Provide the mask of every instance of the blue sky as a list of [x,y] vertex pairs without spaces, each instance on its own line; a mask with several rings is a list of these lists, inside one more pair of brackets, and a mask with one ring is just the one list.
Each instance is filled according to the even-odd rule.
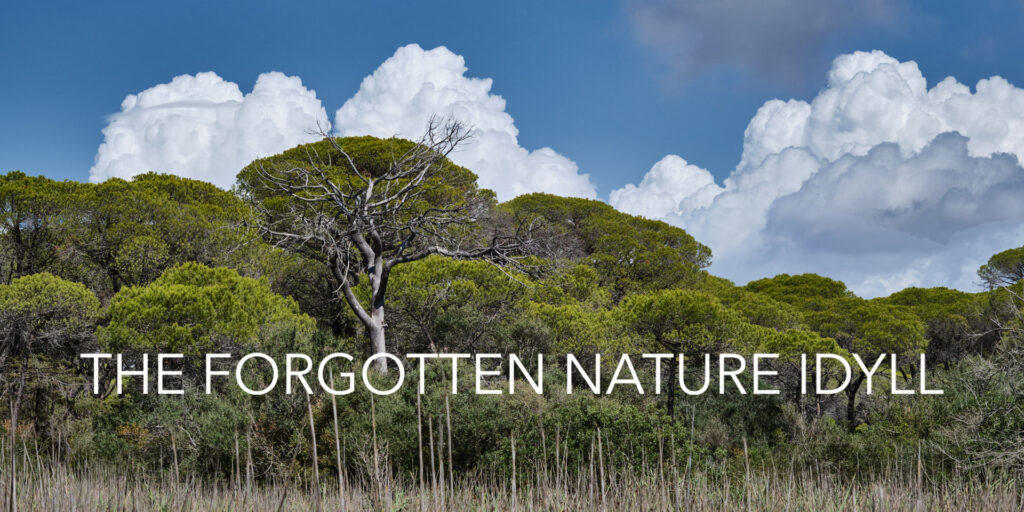
[[302,142],[311,119],[324,115],[339,133],[414,136],[431,109],[454,109],[484,128],[475,148],[458,157],[503,199],[537,190],[606,200],[618,209],[682,226],[715,251],[713,272],[739,282],[776,273],[816,272],[842,279],[863,296],[883,295],[910,285],[977,289],[975,269],[995,252],[1024,244],[1024,65],[1024,0],[666,0],[467,2],[212,1],[96,2],[21,2],[5,5],[0,24],[0,168],[75,180],[127,177],[146,170],[173,172],[229,186],[236,170],[254,157]]
[[847,51],[880,49],[901,60],[915,60],[931,82],[952,74],[966,85],[996,73],[1016,84],[1024,84],[1022,2],[980,2],[931,1],[902,5],[892,26],[855,27],[823,42],[805,73],[782,80],[729,66],[728,62],[682,74],[672,70],[657,50],[641,42],[627,12],[632,6],[616,2],[280,2],[253,1],[101,2],[8,2],[0,22],[0,167],[64,178],[85,180],[101,139],[106,116],[118,111],[122,98],[181,74],[212,70],[247,90],[260,72],[275,70],[301,77],[331,113],[358,89],[360,81],[403,44],[416,43],[428,49],[442,44],[465,57],[470,76],[494,78],[493,92],[504,97],[525,148],[549,146],[577,162],[582,172],[590,173],[600,196],[639,177],[664,154],[675,153],[723,178],[738,164],[744,126],[761,103],[770,98],[811,97],[820,88],[831,57]]

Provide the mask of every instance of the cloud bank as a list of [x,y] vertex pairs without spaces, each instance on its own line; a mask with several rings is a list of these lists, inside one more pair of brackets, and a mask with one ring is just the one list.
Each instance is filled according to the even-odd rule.
[[112,177],[126,178],[149,171],[163,172],[211,182],[223,188],[230,188],[239,170],[256,158],[274,154],[299,144],[316,140],[310,131],[328,122],[326,112],[314,91],[304,87],[300,79],[275,72],[260,74],[251,92],[243,94],[237,84],[226,81],[213,72],[177,76],[169,83],[158,85],[126,97],[122,103],[120,112],[111,116],[103,131],[104,141],[99,148],[90,172],[90,181],[99,182]]
[[[239,170],[254,159],[275,154],[299,144],[318,140],[315,130],[331,128],[325,110],[315,92],[304,87],[300,79],[275,72],[260,75],[251,93],[243,94],[237,85],[209,72],[182,76],[125,98],[118,113],[110,117],[89,178],[96,183],[111,177],[127,178],[151,170],[209,181],[223,188],[231,187]],[[574,162],[547,147],[530,151],[518,145],[518,131],[511,116],[505,110],[505,100],[490,93],[492,80],[466,77],[465,59],[443,47],[427,51],[414,44],[400,48],[362,83],[357,93],[336,112],[335,134],[352,135],[399,136],[416,140],[422,134],[431,115],[452,116],[473,127],[475,136],[451,157],[455,162],[478,173],[480,185],[494,190],[502,201],[533,191],[595,199],[597,190],[586,174],[581,174]]]
[[451,156],[453,161],[476,172],[481,185],[496,192],[500,201],[531,192],[545,192],[566,196],[596,198],[596,189],[586,174],[581,174],[573,161],[548,148],[530,151],[517,144],[518,131],[511,116],[505,110],[505,99],[490,93],[493,80],[465,77],[467,70],[463,57],[443,47],[425,50],[414,43],[399,49],[362,82],[358,92],[336,111],[335,128],[340,135],[372,135],[380,137],[398,136],[415,139],[421,135],[432,115],[452,116],[474,128],[474,137],[464,147]]
[[1024,114],[1024,92],[997,76],[980,81],[973,90],[949,77],[929,89],[915,62],[901,62],[877,51],[839,56],[833,63],[826,86],[811,102],[773,100],[764,104],[746,127],[741,162],[721,186],[714,183],[709,173],[670,156],[655,165],[639,185],[630,185],[611,193],[610,202],[623,211],[664,219],[685,228],[715,251],[713,271],[740,282],[777,273],[817,272],[843,279],[856,291],[867,296],[883,295],[909,285],[976,288],[974,272],[992,253],[1024,243]]
[[822,63],[822,53],[828,42],[857,28],[885,26],[894,16],[894,11],[902,7],[903,1],[881,0],[624,0],[624,6],[638,40],[659,54],[671,70],[683,75],[709,68],[724,67],[746,71],[783,81],[800,80]]

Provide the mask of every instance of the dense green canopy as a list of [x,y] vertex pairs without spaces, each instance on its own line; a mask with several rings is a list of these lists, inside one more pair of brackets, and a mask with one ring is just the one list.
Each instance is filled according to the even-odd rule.
[[[302,230],[295,224],[297,211],[307,212],[308,217],[323,215],[339,224],[338,232],[346,230],[347,216],[336,207],[328,202],[311,203],[300,200],[269,184],[271,180],[280,180],[292,186],[299,186],[300,174],[290,173],[291,169],[313,169],[320,180],[317,187],[304,190],[301,194],[308,198],[326,193],[318,186],[337,187],[340,195],[356,193],[364,190],[366,177],[380,177],[387,174],[395,162],[417,147],[414,142],[399,138],[387,139],[365,136],[324,140],[295,147],[278,155],[256,160],[238,173],[236,189],[241,196],[257,206],[271,229],[281,232],[296,232]],[[422,192],[404,203],[397,217],[387,221],[395,226],[402,226],[404,221],[440,208],[449,209],[468,205],[478,212],[494,203],[494,192],[477,187],[475,173],[444,159],[437,161],[438,171],[430,176],[422,188]],[[399,228],[388,232],[390,237],[380,242],[397,248],[408,233]],[[391,190],[397,190],[406,185],[408,180],[398,179],[385,185]],[[310,251],[321,250],[316,244],[307,244]],[[424,243],[429,243],[429,237],[424,236]],[[347,157],[338,150],[343,147]]]
[[149,285],[123,288],[111,301],[109,308],[110,325],[99,329],[100,344],[107,350],[116,352],[130,349],[157,352],[179,352],[196,355],[256,342],[274,330],[294,331],[307,338],[313,332],[313,320],[299,311],[298,304],[292,299],[274,294],[265,281],[242,277],[236,271],[226,268],[210,268],[194,263],[187,263],[169,269]]
[[144,174],[127,181],[114,178],[97,185],[72,182],[60,182],[15,172],[0,178],[0,283],[16,277],[44,271],[86,284],[102,298],[107,299],[122,286],[144,284],[153,280],[166,268],[177,263],[192,261],[208,264],[243,264],[242,248],[247,237],[243,224],[247,210],[235,196],[208,183],[168,175]]
[[0,362],[6,357],[41,355],[57,357],[71,357],[92,335],[92,330],[102,311],[99,300],[84,285],[65,280],[48,273],[39,273],[14,279],[10,284],[0,284]]
[[628,293],[656,290],[671,287],[690,285],[700,279],[702,270],[711,263],[711,250],[680,228],[656,221],[621,213],[605,203],[593,200],[559,197],[547,194],[536,193],[521,196],[502,204],[501,208],[521,217],[538,216],[546,220],[560,247],[560,253],[570,258],[580,258],[599,272],[602,284],[610,287],[618,299]]
[[986,264],[981,267],[978,272],[979,277],[991,288],[1012,285],[1024,279],[1024,246],[1016,248],[1009,249],[993,255]]
[[[435,430],[451,405],[454,472],[503,470],[515,434],[520,465],[552,459],[555,435],[568,466],[587,467],[596,427],[616,443],[601,445],[609,467],[619,468],[679,448],[710,472],[779,460],[807,469],[821,462],[858,475],[925,446],[942,454],[923,461],[937,476],[949,462],[1003,460],[1024,467],[1012,450],[1024,437],[1024,416],[1018,404],[1024,373],[1021,248],[995,254],[978,273],[992,289],[973,293],[942,288],[910,288],[876,300],[859,298],[840,281],[814,274],[776,275],[738,286],[708,273],[712,251],[679,227],[622,213],[599,201],[530,193],[499,205],[470,171],[428,151],[420,154],[438,166],[400,207],[356,218],[329,202],[306,201],[320,193],[313,189],[296,192],[297,169],[324,171],[320,185],[337,184],[337,194],[365,193],[371,178],[393,191],[410,182],[395,166],[396,158],[423,147],[406,140],[348,137],[305,144],[242,168],[236,190],[224,191],[204,182],[153,173],[95,184],[60,181],[13,172],[0,177],[0,365],[7,383],[16,375],[24,423],[38,440],[54,442],[72,460],[113,458],[150,472],[166,467],[173,451],[190,475],[235,477],[241,454],[251,450],[256,479],[311,478],[310,417],[321,436],[334,418],[329,399],[276,392],[258,398],[230,391],[175,400],[134,392],[108,396],[115,377],[109,364],[102,367],[100,395],[86,393],[91,371],[77,356],[90,351],[120,352],[136,368],[143,354],[227,352],[306,353],[315,359],[337,350],[352,353],[357,365],[372,352],[366,345],[367,329],[345,300],[334,264],[343,259],[358,267],[347,275],[354,300],[380,312],[391,352],[515,353],[530,361],[545,356],[545,393],[479,397],[467,392],[442,397],[451,367],[447,362],[427,365],[427,394],[418,397],[409,384],[394,396],[372,398],[362,390],[339,399],[341,457],[353,475],[363,471],[374,430],[387,446],[393,471],[416,475],[418,419]],[[693,425],[669,414],[673,397],[627,392],[595,397],[580,383],[571,395],[564,390],[565,355],[606,355],[597,371],[607,383],[616,355],[650,352],[710,353],[714,373],[718,354],[779,353],[764,368],[778,373],[766,387],[782,390],[776,396],[680,396],[678,407]],[[856,364],[845,395],[804,396],[799,390],[814,379],[799,367],[801,356],[825,353],[872,362],[881,354],[898,354],[897,368],[886,358],[868,391]],[[300,231],[312,219],[330,228],[306,233],[372,233],[369,252],[382,255],[379,262],[357,246],[289,243],[272,232]],[[467,252],[530,225],[532,240],[514,253],[518,266]],[[920,384],[917,354],[928,355],[928,386],[947,389],[942,401],[882,394],[891,376],[909,390]],[[334,439],[320,438],[319,468],[336,466]],[[656,377],[652,360],[633,357],[644,386]],[[462,389],[472,388],[472,362],[457,368]],[[842,382],[841,362],[826,366],[827,385]],[[699,378],[698,358],[684,364],[688,378]],[[374,276],[368,263],[400,262]],[[189,367],[181,381],[201,383],[201,373]],[[251,372],[252,384],[269,380],[266,369]],[[455,242],[451,250],[427,250],[441,242]]]

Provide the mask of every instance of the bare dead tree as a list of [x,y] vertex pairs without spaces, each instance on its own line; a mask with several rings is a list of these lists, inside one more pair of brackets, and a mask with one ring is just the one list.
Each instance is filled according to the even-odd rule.
[[[477,188],[474,180],[451,175],[452,164],[446,158],[471,136],[471,131],[458,121],[431,119],[424,136],[413,144],[392,138],[389,161],[360,166],[341,141],[322,132],[335,158],[324,156],[309,148],[302,162],[276,162],[271,158],[254,166],[253,176],[246,180],[240,177],[242,193],[255,208],[260,230],[273,244],[327,264],[337,291],[368,332],[373,354],[387,351],[385,304],[390,274],[395,267],[434,255],[466,260],[483,259],[501,266],[518,265],[529,249],[536,223],[489,217],[494,197],[488,192]],[[370,295],[361,299],[358,287],[365,282]],[[386,361],[380,358],[377,368],[386,372]],[[274,204],[266,198],[284,199]]]

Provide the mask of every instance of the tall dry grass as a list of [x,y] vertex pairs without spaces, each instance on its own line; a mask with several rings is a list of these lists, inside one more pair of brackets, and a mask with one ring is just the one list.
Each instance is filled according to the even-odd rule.
[[[1000,479],[983,483],[977,479],[952,479],[942,484],[918,487],[915,481],[884,477],[871,482],[850,482],[830,473],[773,474],[755,471],[740,478],[711,478],[697,471],[684,479],[634,471],[605,475],[604,479],[585,472],[565,480],[540,474],[518,482],[481,475],[459,476],[454,484],[424,485],[405,479],[395,479],[382,488],[367,478],[354,478],[340,488],[334,478],[322,480],[319,493],[306,482],[271,482],[247,487],[222,482],[214,483],[188,478],[177,481],[167,475],[140,475],[110,467],[70,468],[42,463],[18,472],[17,510],[91,511],[248,510],[260,511],[363,510],[625,510],[648,511],[685,510],[704,511],[737,510],[1018,510],[1022,508],[1020,479]],[[9,510],[9,496],[3,496],[3,510]],[[33,459],[23,459],[24,464],[34,464]]]
[[[230,478],[200,478],[180,471],[175,447],[172,467],[147,474],[105,462],[78,461],[71,465],[62,462],[61,444],[48,450],[26,436],[0,436],[0,483],[0,512],[37,511],[256,511],[387,510],[430,511],[455,510],[705,511],[802,510],[826,511],[927,510],[1024,510],[1024,473],[991,469],[961,473],[929,475],[922,463],[920,445],[913,460],[895,459],[871,476],[848,477],[826,465],[809,470],[805,467],[752,467],[746,439],[742,439],[742,472],[730,472],[725,466],[697,465],[690,451],[678,451],[675,437],[660,439],[656,457],[644,453],[640,460],[616,461],[605,454],[615,447],[606,432],[595,427],[587,453],[571,454],[559,431],[550,440],[539,423],[542,460],[520,460],[516,451],[516,436],[510,436],[511,457],[504,471],[479,471],[456,474],[453,469],[450,407],[446,398],[444,422],[423,414],[422,403],[417,402],[418,471],[396,475],[386,440],[378,438],[375,402],[371,396],[371,426],[368,445],[351,465],[343,456],[336,402],[331,401],[333,446],[329,446],[338,469],[336,476],[315,466],[295,475],[256,481],[248,435],[244,455],[236,432]],[[311,402],[306,402],[313,460],[318,460],[317,431]]]
[[[208,510],[213,511],[414,510],[587,510],[686,511],[817,510],[1021,510],[1024,506],[1024,487],[1021,476],[1000,472],[971,476],[948,475],[940,481],[930,481],[919,467],[893,467],[874,479],[852,481],[830,470],[759,470],[748,467],[738,476],[694,470],[685,454],[663,453],[656,463],[613,467],[603,458],[604,442],[601,435],[595,434],[596,443],[586,465],[567,467],[560,460],[542,461],[533,474],[506,476],[484,472],[452,476],[441,462],[423,465],[423,474],[392,475],[385,442],[373,448],[361,465],[369,469],[359,474],[343,473],[340,479],[313,471],[308,478],[253,482],[239,463],[237,478],[208,482],[185,474],[176,479],[172,471],[143,474],[102,463],[71,466],[47,461],[54,459],[27,443],[16,448],[16,506],[11,506],[9,482],[0,500],[0,511],[150,511]],[[10,455],[10,444],[0,448],[5,461]],[[5,466],[3,482],[8,482],[10,468]]]

